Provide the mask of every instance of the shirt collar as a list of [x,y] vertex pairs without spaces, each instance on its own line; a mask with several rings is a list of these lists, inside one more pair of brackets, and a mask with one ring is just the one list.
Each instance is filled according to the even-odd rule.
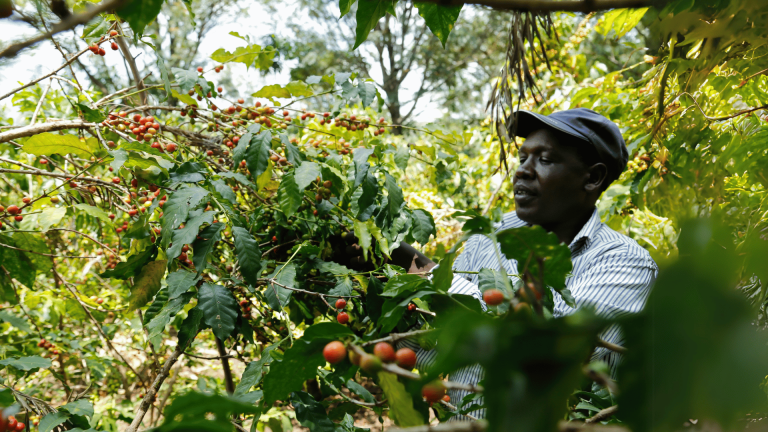
[[575,253],[583,247],[588,246],[590,241],[601,226],[601,221],[597,209],[595,208],[591,216],[569,245],[571,252]]

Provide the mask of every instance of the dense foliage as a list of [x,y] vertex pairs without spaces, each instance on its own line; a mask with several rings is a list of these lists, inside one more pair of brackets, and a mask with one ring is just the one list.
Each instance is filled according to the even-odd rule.
[[[135,70],[131,47],[156,51],[157,84],[143,83],[137,69],[132,86],[90,85],[66,78],[36,81],[2,91],[16,109],[0,126],[0,408],[0,430],[251,430],[288,430],[299,424],[312,431],[358,431],[376,424],[414,427],[487,408],[487,423],[445,423],[446,430],[538,431],[599,429],[602,422],[629,431],[679,430],[686,421],[718,422],[724,429],[743,428],[766,412],[766,346],[763,332],[768,291],[765,191],[768,186],[765,41],[768,8],[765,2],[675,1],[663,7],[553,16],[554,36],[529,35],[522,52],[537,88],[508,105],[545,112],[579,106],[602,112],[620,125],[632,156],[629,168],[598,202],[604,222],[648,248],[663,267],[644,313],[612,319],[595,316],[587,307],[570,317],[551,318],[555,296],[574,302],[564,283],[571,269],[570,249],[538,226],[495,232],[494,222],[514,207],[507,169],[515,169],[515,145],[498,136],[495,117],[470,125],[417,126],[390,122],[380,112],[393,111],[373,80],[356,72],[305,74],[295,81],[252,89],[227,89],[221,71],[240,66],[264,72],[272,69],[280,47],[262,46],[234,31],[243,46],[219,48],[201,68],[167,54],[153,36],[163,1],[133,1],[89,21],[81,35],[87,46],[76,54],[78,63],[121,54]],[[449,294],[453,262],[469,235],[485,235],[498,242],[502,255],[524,263],[513,279],[494,269],[478,271],[487,311],[472,297]],[[397,7],[391,1],[340,2],[341,15],[356,11],[356,48],[392,19]],[[391,256],[402,240],[417,245],[441,264],[429,279],[392,264]],[[417,2],[413,6],[444,47],[462,8]],[[416,339],[424,350],[440,346],[434,366],[415,371],[412,351],[395,349],[396,341]],[[477,387],[452,382],[449,374],[477,362],[488,377]],[[614,378],[604,363],[588,361],[595,348],[625,352],[625,360]],[[603,343],[597,334],[617,322],[625,331],[624,347]],[[462,401],[443,397],[451,387],[471,390]],[[358,244],[367,264],[352,259],[346,246]]]

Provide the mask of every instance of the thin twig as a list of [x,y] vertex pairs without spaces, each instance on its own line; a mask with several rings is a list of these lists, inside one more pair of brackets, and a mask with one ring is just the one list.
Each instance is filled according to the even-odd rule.
[[393,333],[386,337],[369,341],[361,344],[362,347],[373,345],[380,342],[389,342],[393,344],[400,340],[420,336],[426,334],[432,333],[436,331],[436,329],[429,329],[427,330],[417,330],[409,332],[403,333]]
[[[52,30],[22,42],[10,46],[0,52],[0,58],[5,57],[12,57],[22,50],[49,38],[55,34],[75,27],[78,25],[87,23],[94,17],[101,13],[111,11],[117,8],[128,0],[108,0],[81,13],[71,15],[65,19],[53,26]],[[0,100],[4,98],[0,96]]]
[[598,339],[597,344],[597,346],[608,349],[615,352],[622,354],[626,354],[627,350],[626,348],[616,344],[611,343],[601,339]]
[[618,405],[614,405],[600,411],[590,418],[583,421],[588,424],[591,423],[595,423],[611,417],[618,411]]
[[52,79],[51,79],[43,92],[43,93],[37,105],[30,122],[31,125],[35,124],[38,114],[47,95],[52,85],[53,81]]

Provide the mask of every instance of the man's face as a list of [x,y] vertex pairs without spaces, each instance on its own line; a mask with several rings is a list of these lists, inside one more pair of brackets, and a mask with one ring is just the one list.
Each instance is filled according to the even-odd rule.
[[525,222],[551,229],[566,220],[582,214],[586,208],[590,206],[585,185],[590,177],[587,168],[578,157],[575,145],[562,145],[558,140],[563,138],[547,129],[541,129],[530,133],[519,151],[520,165],[515,173],[513,181],[517,216]]

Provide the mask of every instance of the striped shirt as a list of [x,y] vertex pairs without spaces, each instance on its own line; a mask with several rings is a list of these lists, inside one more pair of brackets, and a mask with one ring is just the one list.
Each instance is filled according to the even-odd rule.
[[[643,308],[658,271],[656,264],[647,252],[634,240],[613,230],[600,221],[596,208],[591,217],[569,245],[573,266],[572,273],[566,278],[566,286],[571,292],[576,301],[577,308],[586,304],[592,305],[600,316],[611,319],[638,312]],[[474,235],[467,240],[463,251],[455,260],[453,269],[457,271],[478,271],[484,268],[499,270],[499,261],[494,250],[495,244],[485,235]],[[478,275],[456,273],[449,292],[475,296],[482,304],[482,295],[478,287]],[[461,369],[451,374],[450,379],[457,382],[477,384],[482,378],[483,372],[479,365],[473,365]],[[416,342],[407,340],[400,342],[399,346],[408,346],[417,352],[417,368],[422,369],[432,364],[437,354],[435,350],[421,350]],[[596,348],[591,360],[600,360],[609,364],[614,378],[620,359],[619,354],[604,348]],[[530,225],[518,218],[514,211],[504,215],[502,222],[496,225],[496,232],[506,229],[523,227]],[[614,324],[603,331],[599,336],[603,340],[620,345],[623,341],[619,327]],[[569,307],[558,293],[554,292],[554,316],[559,317],[573,313],[576,309]],[[512,274],[518,273],[517,260],[507,260],[502,253],[502,259],[506,272]],[[450,389],[449,394],[453,404],[457,404],[469,393]],[[474,417],[485,418],[485,409],[472,412]],[[454,419],[467,419],[461,415]],[[517,277],[509,277],[514,282]]]

